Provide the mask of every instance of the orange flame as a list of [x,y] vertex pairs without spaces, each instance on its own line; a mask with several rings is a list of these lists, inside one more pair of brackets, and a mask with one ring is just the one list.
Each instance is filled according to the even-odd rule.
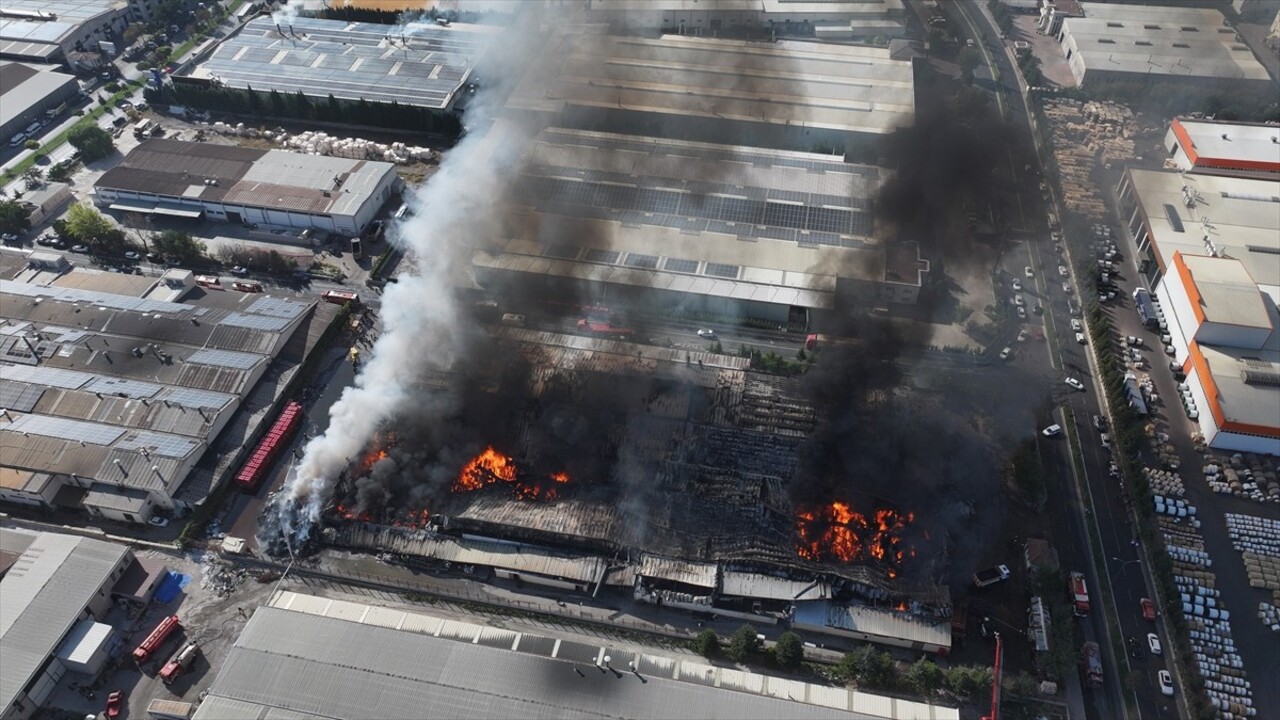
[[346,520],[366,522],[373,522],[373,516],[367,512],[357,512],[340,504],[335,506],[335,513],[340,517]]
[[[520,482],[518,478],[518,468],[513,459],[499,452],[492,447],[487,447],[483,452],[464,465],[451,489],[459,493],[476,491],[501,481],[510,484],[517,500],[550,501],[556,499],[559,494],[555,487],[546,485]],[[557,484],[567,484],[570,478],[567,473],[560,472],[549,475],[550,480]]]
[[901,541],[901,531],[915,518],[912,513],[901,515],[890,509],[877,510],[873,517],[869,519],[843,502],[833,502],[815,511],[805,511],[798,513],[796,522],[798,538],[797,551],[802,558],[815,561],[826,560],[844,562],[872,559],[888,563],[887,573],[891,578],[897,575],[896,565],[900,563],[904,554],[899,548]]

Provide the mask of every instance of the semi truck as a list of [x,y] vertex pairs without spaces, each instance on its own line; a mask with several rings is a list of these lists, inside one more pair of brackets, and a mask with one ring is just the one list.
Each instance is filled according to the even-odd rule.
[[973,579],[974,585],[979,588],[983,588],[1008,580],[1010,576],[1010,571],[1008,566],[1002,564],[985,570],[982,570],[974,574]]
[[1099,646],[1096,642],[1085,642],[1082,648],[1081,670],[1082,678],[1087,687],[1096,689],[1103,686],[1103,672]]
[[1073,612],[1078,617],[1083,617],[1088,615],[1090,611],[1090,602],[1085,579],[1083,573],[1077,572],[1071,572],[1069,578],[1069,592],[1073,605]]
[[163,683],[167,685],[172,683],[190,667],[199,653],[199,647],[196,642],[192,641],[184,645],[161,669],[159,676]]

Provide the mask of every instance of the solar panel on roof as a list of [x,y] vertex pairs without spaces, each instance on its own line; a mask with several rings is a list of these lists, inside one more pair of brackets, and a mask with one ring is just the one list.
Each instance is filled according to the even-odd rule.
[[645,269],[657,269],[659,258],[660,257],[656,256],[629,252],[623,264],[629,267],[633,267]]
[[252,315],[233,311],[221,320],[219,324],[234,327],[240,327],[271,332],[279,332],[289,325],[288,319],[261,315]]
[[254,302],[246,308],[245,312],[256,314],[292,319],[301,315],[310,307],[310,303],[268,296],[264,296]]
[[670,272],[674,272],[696,274],[698,269],[699,264],[697,261],[674,258],[667,258],[664,263],[664,269]]
[[4,428],[9,431],[57,438],[70,441],[81,441],[92,444],[106,446],[116,441],[126,431],[117,427],[100,423],[92,423],[44,415],[27,414],[20,417]]
[[184,407],[195,408],[220,409],[233,400],[234,396],[207,390],[179,387],[170,389],[160,397],[160,399]]
[[587,261],[608,264],[616,264],[621,254],[619,251],[605,250],[592,248],[587,250],[583,259]]
[[116,377],[99,376],[84,386],[83,390],[99,393],[108,394],[123,395],[134,398],[149,398],[153,397],[162,390],[164,386],[157,384]]
[[32,410],[46,389],[45,387],[3,379],[0,382],[0,408],[25,413]]
[[718,263],[714,263],[708,262],[704,270],[704,275],[734,279],[738,277],[740,270],[740,266]]
[[262,356],[228,350],[208,349],[203,349],[185,358],[187,363],[212,365],[242,370],[247,370],[253,367],[263,360]]
[[128,433],[124,438],[115,444],[116,448],[123,450],[140,450],[145,449],[149,452],[165,457],[182,458],[187,456],[200,446],[200,442],[191,438],[147,431],[134,431]]
[[66,389],[79,389],[94,379],[95,375],[78,371],[67,370],[58,368],[22,366],[0,363],[0,372],[6,380],[26,382],[51,387]]

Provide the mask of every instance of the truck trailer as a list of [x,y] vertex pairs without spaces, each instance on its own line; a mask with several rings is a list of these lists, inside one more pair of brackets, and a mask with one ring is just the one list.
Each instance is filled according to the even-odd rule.
[[1008,566],[1002,564],[985,570],[982,570],[974,574],[973,579],[974,585],[979,588],[983,588],[1008,580],[1010,576],[1010,571]]

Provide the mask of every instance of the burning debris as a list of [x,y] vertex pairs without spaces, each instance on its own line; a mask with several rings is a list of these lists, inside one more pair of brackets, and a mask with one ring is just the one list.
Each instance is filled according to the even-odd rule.
[[831,561],[843,563],[877,561],[886,564],[889,578],[896,577],[904,557],[916,554],[912,548],[902,549],[903,531],[914,519],[912,512],[904,515],[890,509],[879,509],[869,518],[842,502],[833,502],[816,510],[798,512],[796,518],[797,552],[802,558],[816,562]]
[[517,500],[548,501],[554,500],[560,495],[556,486],[569,483],[569,476],[562,472],[552,473],[541,479],[522,472],[513,459],[488,446],[484,451],[467,463],[462,469],[452,487],[453,493],[463,493],[476,491],[500,482],[510,485]]

